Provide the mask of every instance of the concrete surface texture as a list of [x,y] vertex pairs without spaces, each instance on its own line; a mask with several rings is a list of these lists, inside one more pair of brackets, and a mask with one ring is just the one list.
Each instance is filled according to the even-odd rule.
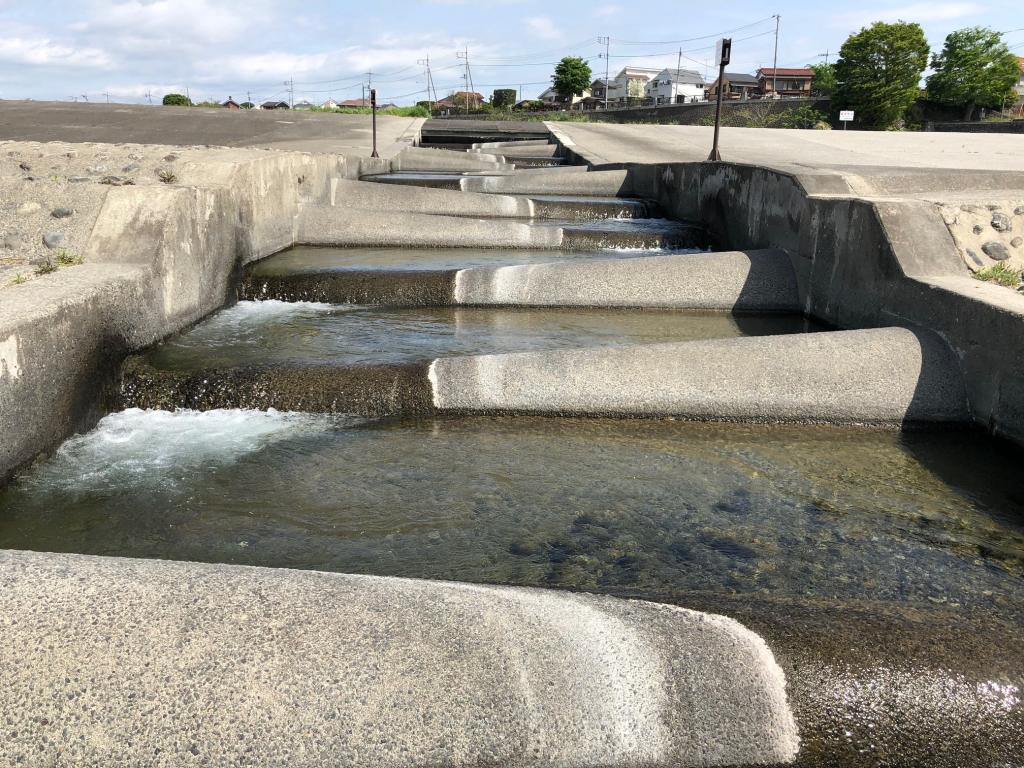
[[540,766],[708,766],[789,762],[796,756],[800,739],[786,699],[784,676],[763,640],[732,619],[663,605],[561,592],[270,569],[2,551],[0,557],[0,644],[18,664],[4,666],[1,698],[6,716],[0,758],[5,765],[65,762],[80,766],[201,764],[224,766],[403,766],[412,764]]
[[296,221],[295,243],[309,245],[373,245],[393,247],[438,247],[559,248],[562,242],[562,229],[558,227],[534,227],[526,223],[402,212],[377,212],[369,214],[364,210],[354,210],[341,207],[317,206],[303,208]]
[[[372,142],[371,116],[297,111],[238,110],[137,105],[0,100],[0,139],[48,142],[88,142],[245,147],[360,155],[369,155]],[[378,146],[384,158],[395,154],[414,138],[424,120],[380,115],[377,120]]]
[[893,425],[935,421],[967,421],[970,417],[956,359],[940,339],[929,333],[893,328],[712,340],[550,353],[546,352],[437,359],[429,369],[435,407],[443,411],[669,415],[695,419],[883,424]]
[[402,150],[392,158],[392,168],[396,171],[497,171],[512,169],[499,156],[489,154],[456,153],[444,150],[411,147]]
[[449,214],[458,213],[465,216],[529,218],[534,214],[534,207],[529,200],[521,197],[467,193],[454,190],[402,185],[379,184],[371,182],[337,179],[332,187],[331,204],[347,208],[383,212],[391,211],[436,214]]
[[599,196],[615,196],[628,191],[626,171],[619,170],[599,171],[587,173],[550,173],[546,168],[532,171],[518,171],[512,176],[496,176],[466,177],[461,180],[461,190],[468,192],[511,194],[592,195]]
[[800,312],[801,306],[797,281],[790,258],[784,251],[764,251],[661,255],[632,259],[606,259],[461,269],[456,274],[453,300],[456,304],[495,305],[646,307],[667,307],[692,310],[773,311]]

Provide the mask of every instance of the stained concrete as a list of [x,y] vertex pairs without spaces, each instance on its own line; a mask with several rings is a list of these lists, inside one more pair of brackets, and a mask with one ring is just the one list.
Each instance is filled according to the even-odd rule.
[[478,267],[459,270],[455,278],[454,302],[461,304],[496,305],[646,307],[660,307],[696,310],[722,310],[768,312],[800,312],[801,305],[797,282],[790,258],[784,251],[765,251],[654,255],[641,258],[575,261],[496,267]]
[[5,665],[0,699],[7,714],[0,757],[4,764],[68,762],[79,766],[176,766],[194,762],[222,766],[403,766],[414,764],[540,766],[703,766],[785,762],[795,757],[800,739],[786,700],[784,676],[762,639],[728,618],[663,605],[536,590],[243,567],[4,551],[0,555],[0,646],[19,664]]
[[460,192],[456,190],[413,186],[383,184],[339,178],[333,182],[331,193],[331,204],[367,211],[384,212],[389,211],[469,216],[530,218],[533,214],[535,206],[526,198],[501,195],[488,195]]
[[698,341],[551,353],[547,352],[437,359],[430,368],[434,404],[440,411],[669,415],[693,419],[849,423],[892,425],[920,422],[966,422],[970,417],[957,360],[940,338],[930,333],[892,328]]
[[460,153],[443,150],[410,147],[402,150],[391,159],[392,170],[397,171],[499,171],[512,169],[501,157],[492,154],[476,153]]

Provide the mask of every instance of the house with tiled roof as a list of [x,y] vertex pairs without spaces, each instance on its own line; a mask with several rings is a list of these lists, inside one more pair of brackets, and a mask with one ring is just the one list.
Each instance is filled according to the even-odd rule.
[[811,85],[814,71],[809,68],[780,68],[764,67],[758,70],[757,75],[760,92],[765,96],[770,98],[776,95],[783,97],[809,97],[811,93]]

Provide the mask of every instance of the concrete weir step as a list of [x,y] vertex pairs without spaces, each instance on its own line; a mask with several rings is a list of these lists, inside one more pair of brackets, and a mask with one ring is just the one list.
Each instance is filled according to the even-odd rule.
[[677,417],[717,421],[842,423],[887,425],[969,421],[965,391],[956,361],[942,340],[931,334],[896,328],[732,338],[711,338],[676,342],[622,343],[619,329],[611,346],[588,330],[584,335],[509,336],[499,324],[487,338],[472,323],[466,336],[486,345],[531,345],[543,351],[480,354],[471,348],[459,348],[460,356],[441,356],[428,363],[422,358],[433,349],[452,350],[451,337],[404,347],[371,332],[367,340],[356,338],[354,351],[346,347],[347,365],[339,365],[330,344],[316,353],[326,358],[318,365],[307,350],[300,361],[281,354],[277,363],[270,362],[270,352],[262,345],[193,354],[186,348],[129,359],[123,368],[120,406],[165,409],[253,408],[368,415],[422,415],[434,413],[515,413]]
[[416,148],[410,147],[401,151],[390,162],[393,171],[426,171],[437,170],[460,171],[498,171],[512,168],[500,157],[494,154],[455,152],[449,150]]
[[510,194],[620,196],[629,196],[628,171],[622,170],[575,172],[565,172],[561,169],[535,169],[530,171],[503,176],[479,177],[464,177],[460,183],[460,190],[471,192]]
[[620,766],[680,766],[785,763],[797,756],[800,735],[786,696],[784,675],[764,640],[731,618],[660,604],[543,590],[197,563],[19,552],[0,550],[0,615],[19,619],[0,622],[0,642],[5,660],[0,706],[7,714],[0,751],[3,765],[133,765],[206,763],[210,765],[293,765],[324,766],[395,767],[415,765]]
[[763,337],[722,339],[598,349],[437,359],[429,369],[435,409],[440,411],[628,415],[666,415],[705,420],[769,422],[813,422],[893,425],[934,422],[970,422],[970,414],[958,361],[943,340],[931,333],[900,328],[877,329]]
[[449,305],[639,307],[716,311],[800,313],[801,304],[795,275],[789,255],[779,250],[703,253],[675,253],[616,258],[610,253],[569,252],[560,257],[549,251],[503,251],[495,249],[457,251],[369,249],[304,249],[284,253],[249,266],[239,286],[239,298],[410,306]]

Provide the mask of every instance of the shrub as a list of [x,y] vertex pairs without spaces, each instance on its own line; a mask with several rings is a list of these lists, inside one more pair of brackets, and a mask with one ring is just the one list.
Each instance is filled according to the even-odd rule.
[[171,93],[163,96],[162,104],[168,106],[191,106],[191,102],[189,98],[183,94]]

